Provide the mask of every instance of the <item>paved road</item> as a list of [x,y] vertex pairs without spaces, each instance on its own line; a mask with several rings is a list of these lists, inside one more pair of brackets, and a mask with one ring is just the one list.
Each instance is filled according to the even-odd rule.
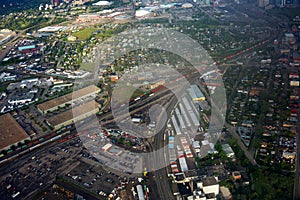
[[227,123],[225,123],[225,127],[227,128],[229,133],[235,138],[237,139],[237,142],[240,147],[244,153],[245,155],[251,163],[253,165],[257,165],[257,164],[254,158],[253,157],[253,156],[246,147],[242,141],[237,133],[236,128]]
[[[299,134],[300,130],[300,117],[298,114],[298,121],[297,132],[298,134],[296,136],[297,143],[296,150],[297,154],[296,157],[295,170],[296,168],[295,175],[294,185],[293,198],[295,200],[300,200],[300,138]],[[300,112],[300,102],[298,103],[299,107],[298,112]]]
[[[300,142],[299,133],[300,127],[300,123],[298,123],[298,127],[297,142],[297,146],[296,153],[297,151],[296,160],[296,164],[295,169],[296,167],[295,176],[294,184],[293,199],[296,200],[300,200],[300,158],[299,160],[300,156]],[[298,120],[299,122],[300,118],[300,116]]]
[[[232,136],[233,137],[237,139],[237,142],[240,147],[243,151],[245,155],[249,160],[252,164],[253,165],[258,165],[253,157],[253,156],[248,150],[237,133],[237,132],[236,128],[229,124],[225,122],[224,126],[228,129],[228,131]],[[202,84],[199,85],[201,90],[204,94],[208,102],[210,102],[212,106],[214,106],[217,113],[217,115],[222,116],[223,114],[223,112],[218,109],[218,108],[212,100]]]

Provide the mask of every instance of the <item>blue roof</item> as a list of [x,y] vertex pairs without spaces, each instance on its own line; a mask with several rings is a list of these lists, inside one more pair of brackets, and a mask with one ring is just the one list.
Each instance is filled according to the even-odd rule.
[[174,136],[169,136],[169,141],[174,141]]
[[20,51],[30,49],[36,48],[35,47],[35,45],[26,45],[28,46],[24,46],[18,47],[19,52]]
[[191,86],[194,91],[197,98],[201,98],[205,96],[203,94],[197,85],[191,85]]

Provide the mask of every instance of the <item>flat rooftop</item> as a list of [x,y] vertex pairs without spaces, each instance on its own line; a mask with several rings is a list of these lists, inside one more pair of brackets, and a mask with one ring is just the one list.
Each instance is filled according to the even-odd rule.
[[229,144],[224,144],[222,145],[223,151],[227,154],[234,153],[234,152],[230,146]]
[[99,91],[100,90],[97,86],[93,85],[86,87],[65,95],[51,100],[45,102],[37,105],[37,108],[43,112],[50,109],[66,103],[71,101],[82,97]]
[[45,27],[38,30],[38,32],[56,32],[61,30],[65,27],[63,26],[47,26],[49,27]]
[[191,85],[191,87],[193,90],[197,98],[201,98],[205,96],[203,94],[197,85]]
[[51,126],[56,126],[72,119],[80,116],[92,111],[96,109],[98,109],[99,104],[95,101],[91,101],[87,103],[86,103],[74,108],[69,110],[53,116],[47,120],[49,124],[53,125]]
[[8,114],[1,115],[0,118],[0,150],[6,147],[18,142],[26,139],[29,138],[29,137],[25,131],[24,130],[11,115],[12,114],[6,113]]
[[215,177],[205,177],[204,179],[203,177],[202,183],[203,181],[203,186],[207,186],[216,185],[218,183]]

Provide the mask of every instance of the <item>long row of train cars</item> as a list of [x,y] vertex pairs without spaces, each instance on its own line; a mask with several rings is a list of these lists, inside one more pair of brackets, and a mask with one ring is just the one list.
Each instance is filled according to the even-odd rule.
[[42,137],[36,139],[29,142],[30,143],[25,144],[21,147],[20,147],[16,150],[15,151],[11,149],[7,150],[6,154],[0,154],[0,159],[3,158],[0,161],[0,165],[7,162],[19,157],[40,147],[57,140],[61,139],[60,142],[64,142],[68,139],[78,136],[78,134],[69,135],[68,137],[63,137],[65,136],[69,134],[70,134],[71,130],[74,130],[74,125],[70,125],[65,127],[64,127],[52,133]]

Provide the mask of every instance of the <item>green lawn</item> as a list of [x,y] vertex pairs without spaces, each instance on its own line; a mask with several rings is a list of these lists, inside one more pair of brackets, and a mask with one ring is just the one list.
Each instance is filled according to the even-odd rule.
[[80,68],[80,70],[86,70],[84,71],[94,72],[95,68],[95,63],[81,63]]
[[94,28],[87,28],[85,29],[84,29],[72,34],[72,35],[76,37],[80,40],[86,40],[90,38],[95,30],[98,30]]

